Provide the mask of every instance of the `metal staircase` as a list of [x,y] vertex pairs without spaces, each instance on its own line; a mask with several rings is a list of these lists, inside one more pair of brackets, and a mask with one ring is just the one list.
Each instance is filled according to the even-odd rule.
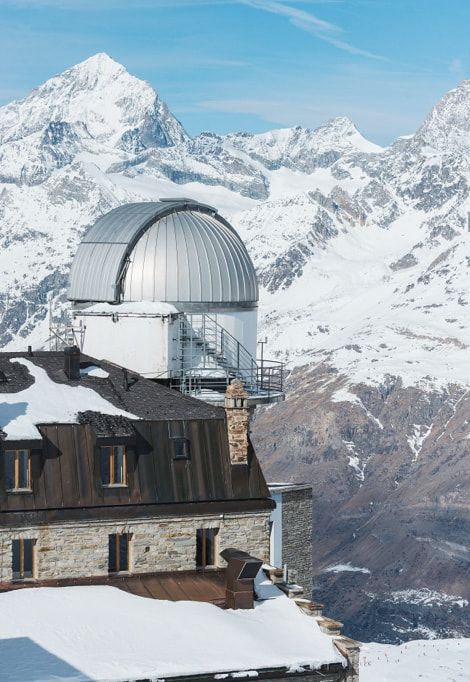
[[256,361],[241,343],[212,317],[204,312],[196,314],[184,314],[179,316],[177,337],[175,341],[178,349],[178,370],[172,372],[172,385],[187,394],[196,395],[205,390],[224,392],[231,380],[237,378],[244,382],[247,392],[256,392],[258,368]]

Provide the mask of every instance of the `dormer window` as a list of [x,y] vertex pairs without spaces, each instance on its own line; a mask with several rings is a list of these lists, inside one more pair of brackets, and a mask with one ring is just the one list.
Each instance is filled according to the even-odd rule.
[[26,449],[16,449],[14,450],[5,450],[5,470],[6,486],[7,492],[31,492],[31,463],[30,450]]
[[190,459],[191,454],[190,451],[190,441],[186,438],[178,437],[176,438],[172,438],[174,457],[176,459]]
[[125,446],[121,445],[101,446],[101,477],[103,486],[107,487],[120,486],[127,486],[127,477],[126,454]]
[[178,420],[168,421],[168,433],[172,447],[173,453],[173,458],[176,459],[189,460],[191,457],[190,441],[187,437],[187,426],[185,421]]

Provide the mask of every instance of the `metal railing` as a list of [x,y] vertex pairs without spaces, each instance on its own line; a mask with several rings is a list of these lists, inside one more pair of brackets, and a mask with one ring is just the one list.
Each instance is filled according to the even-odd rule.
[[284,363],[272,360],[268,360],[263,358],[263,359],[257,361],[257,386],[259,391],[264,392],[273,393],[283,392]]
[[188,395],[200,395],[205,391],[224,393],[231,381],[236,377],[242,381],[247,392],[252,395],[279,393],[283,391],[283,363],[276,361],[263,359],[256,361],[244,346],[212,317],[204,312],[195,314],[181,314],[179,318],[177,343],[178,351],[178,369],[170,372],[170,382],[173,387]]

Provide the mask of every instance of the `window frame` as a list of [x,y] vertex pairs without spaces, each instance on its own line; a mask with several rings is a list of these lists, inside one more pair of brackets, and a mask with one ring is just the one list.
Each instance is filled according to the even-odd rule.
[[[128,532],[124,532],[120,533],[110,533],[108,536],[108,574],[111,575],[127,574],[131,572],[131,544],[132,534]],[[122,569],[120,568],[121,562],[121,538],[126,537],[127,541],[126,556],[126,568]],[[115,545],[114,548],[114,560],[115,570],[111,570],[111,538],[114,538]]]
[[[32,479],[31,456],[31,450],[28,448],[9,448],[4,450],[4,457],[5,479],[6,491],[8,494],[27,493],[32,493]],[[20,459],[21,453],[26,453],[27,458],[26,471],[27,487],[19,487],[20,477]],[[13,477],[14,487],[8,487],[7,483],[9,478],[8,471],[8,460],[13,453]]]
[[[37,540],[32,538],[13,538],[11,546],[12,552],[12,580],[15,582],[21,582],[36,580],[36,548]],[[31,543],[31,571],[27,571],[32,575],[25,575],[25,543]],[[19,553],[19,563],[20,561],[19,571],[15,571],[14,558],[14,551],[15,543],[19,543],[18,547]]]
[[[190,439],[184,436],[179,436],[175,437],[171,437],[172,444],[173,450],[173,459],[180,461],[180,460],[185,461],[191,460],[191,443]],[[186,451],[182,455],[177,453],[177,444],[183,444],[183,450]]]
[[[198,528],[196,531],[196,570],[210,570],[219,568],[217,561],[219,542],[219,535],[220,527],[214,527],[210,528]],[[213,555],[212,558],[212,563],[207,563],[208,538],[208,534],[212,534],[212,539],[208,542],[212,542],[211,550]],[[198,557],[199,553],[198,549],[199,537],[201,537],[202,546],[201,549],[201,563],[198,563]]]
[[[100,469],[101,483],[104,488],[128,488],[127,449],[125,445],[121,443],[117,444],[105,445],[100,445]],[[121,482],[116,482],[115,455],[115,450],[118,448],[122,448],[122,469],[123,473]],[[109,473],[109,482],[105,482],[103,475],[103,459],[106,455],[107,459],[107,470]]]

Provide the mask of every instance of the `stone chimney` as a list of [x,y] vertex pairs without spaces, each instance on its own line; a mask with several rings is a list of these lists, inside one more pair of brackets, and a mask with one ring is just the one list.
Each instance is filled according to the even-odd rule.
[[242,382],[238,379],[234,379],[228,387],[225,394],[225,407],[227,422],[230,457],[232,464],[247,464],[248,458],[248,435],[250,414],[250,410],[248,406],[248,394],[245,390]]

